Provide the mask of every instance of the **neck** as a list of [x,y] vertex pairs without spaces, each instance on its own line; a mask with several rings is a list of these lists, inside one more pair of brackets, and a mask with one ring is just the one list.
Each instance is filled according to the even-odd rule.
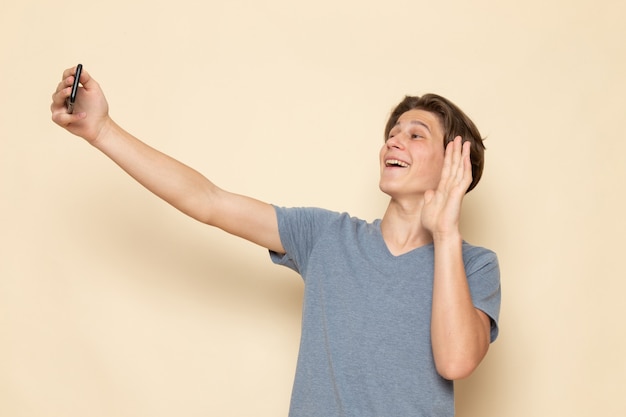
[[383,238],[390,252],[395,255],[399,255],[428,244],[433,241],[432,235],[422,226],[421,219],[421,201],[411,205],[404,205],[392,199],[387,208],[381,222],[381,230]]

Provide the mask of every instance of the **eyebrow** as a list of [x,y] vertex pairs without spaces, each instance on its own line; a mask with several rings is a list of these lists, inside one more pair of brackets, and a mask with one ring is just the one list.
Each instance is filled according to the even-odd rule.
[[[417,120],[411,120],[408,122],[412,125],[417,125],[422,126],[430,133],[432,133],[428,125],[425,123],[421,121]],[[395,125],[393,126],[395,127],[400,125],[400,121],[397,121]]]

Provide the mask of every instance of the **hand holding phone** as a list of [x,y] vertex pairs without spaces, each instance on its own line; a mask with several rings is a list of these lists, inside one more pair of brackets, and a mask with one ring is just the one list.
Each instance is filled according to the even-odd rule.
[[75,78],[73,83],[71,92],[70,96],[66,99],[66,105],[68,113],[72,114],[74,110],[74,106],[79,86],[81,71],[82,73],[82,64],[78,64],[76,68]]

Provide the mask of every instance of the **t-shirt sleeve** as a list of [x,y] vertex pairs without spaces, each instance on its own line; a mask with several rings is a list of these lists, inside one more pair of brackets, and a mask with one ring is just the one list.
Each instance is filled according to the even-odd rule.
[[274,206],[277,215],[279,232],[282,245],[285,250],[284,255],[270,250],[270,258],[276,264],[286,266],[303,275],[304,275],[307,267],[310,254],[314,248],[316,243],[325,230],[340,214],[328,210],[317,208],[287,208]]
[[490,338],[492,343],[497,338],[499,331],[499,318],[501,299],[500,271],[498,259],[495,253],[487,249],[475,247],[465,254],[465,265],[467,278],[469,284],[474,306],[487,314],[491,320],[491,331]]

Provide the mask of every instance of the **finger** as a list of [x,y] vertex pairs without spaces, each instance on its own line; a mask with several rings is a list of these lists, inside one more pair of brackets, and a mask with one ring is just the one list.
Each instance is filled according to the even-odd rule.
[[464,176],[469,177],[469,180],[471,184],[472,178],[472,174],[471,151],[471,143],[467,140],[463,145],[463,160]]
[[444,156],[443,167],[442,165],[441,179],[440,183],[444,183],[449,177],[451,172],[452,160],[453,148],[454,144],[451,140],[446,146]]
[[452,159],[452,164],[454,168],[458,168],[460,162],[462,158],[462,139],[459,135],[453,140]]
[[462,159],[466,162],[470,162],[470,166],[471,164],[471,145],[470,141],[467,141],[463,143],[462,150]]
[[446,146],[444,155],[444,159],[442,168],[440,185],[445,187],[449,184],[450,180],[454,174],[455,170],[454,165],[455,165],[454,161],[455,147],[456,138],[449,142]]
[[55,123],[62,127],[66,128],[73,123],[75,123],[86,117],[86,113],[84,112],[71,114],[66,111],[65,107],[62,109],[53,111],[51,117],[54,123]]
[[446,150],[446,157],[444,161],[444,165],[446,170],[447,171],[445,175],[454,183],[458,180],[459,172],[459,165],[461,165],[462,157],[461,153],[462,153],[461,137],[457,136],[455,139],[448,144],[448,148]]
[[450,187],[457,188],[465,192],[471,183],[472,179],[472,169],[470,156],[471,154],[471,142],[467,141],[464,142],[460,136],[455,138],[454,143],[453,161],[451,165],[451,174],[448,183]]
[[[62,77],[62,80],[66,80],[68,77],[73,76],[76,74],[77,66],[75,66],[64,70]],[[82,80],[82,77],[81,78]]]
[[[58,85],[58,89],[64,88],[68,86],[72,86],[74,82],[77,66],[70,68],[66,69],[63,73],[62,80]],[[86,70],[82,69],[79,81],[81,85],[85,88],[86,84],[95,83]]]
[[79,82],[84,86],[92,81],[92,79],[88,72],[83,68],[81,72],[80,78]]
[[71,94],[71,86],[67,85],[66,81],[63,81],[58,84],[56,89],[52,95],[52,97],[53,101],[57,100],[60,97],[64,95],[69,91]]
[[[71,94],[71,86],[66,88],[63,88],[55,92],[52,96],[52,102],[50,106],[53,121],[62,126],[66,126],[73,122],[77,121],[84,117],[84,114],[79,113],[73,114],[68,113],[66,102]],[[72,117],[65,117],[70,116]]]
[[74,81],[74,75],[77,67],[75,67],[64,70],[62,78],[52,96],[53,104],[54,105],[64,104],[65,99],[70,95],[71,91],[71,87]]
[[92,78],[88,71],[87,71],[83,68],[79,81],[86,90],[90,90],[99,88],[99,84]]
[[[58,107],[65,106],[66,99],[70,96],[75,78],[77,66],[66,69],[63,73],[61,82],[57,86],[56,90],[52,97],[53,101],[53,105],[50,107]],[[83,70],[79,80],[83,88],[87,85],[91,87],[96,83],[90,76],[88,72]]]
[[52,102],[50,106],[52,114],[52,120],[56,123],[64,127],[83,118],[85,114],[70,114],[67,112],[66,101],[71,94],[72,86],[67,87],[65,82],[61,82],[52,96]]
[[458,182],[465,192],[472,181],[473,176],[472,176],[471,153],[471,144],[468,140],[462,144],[460,162],[458,168]]

